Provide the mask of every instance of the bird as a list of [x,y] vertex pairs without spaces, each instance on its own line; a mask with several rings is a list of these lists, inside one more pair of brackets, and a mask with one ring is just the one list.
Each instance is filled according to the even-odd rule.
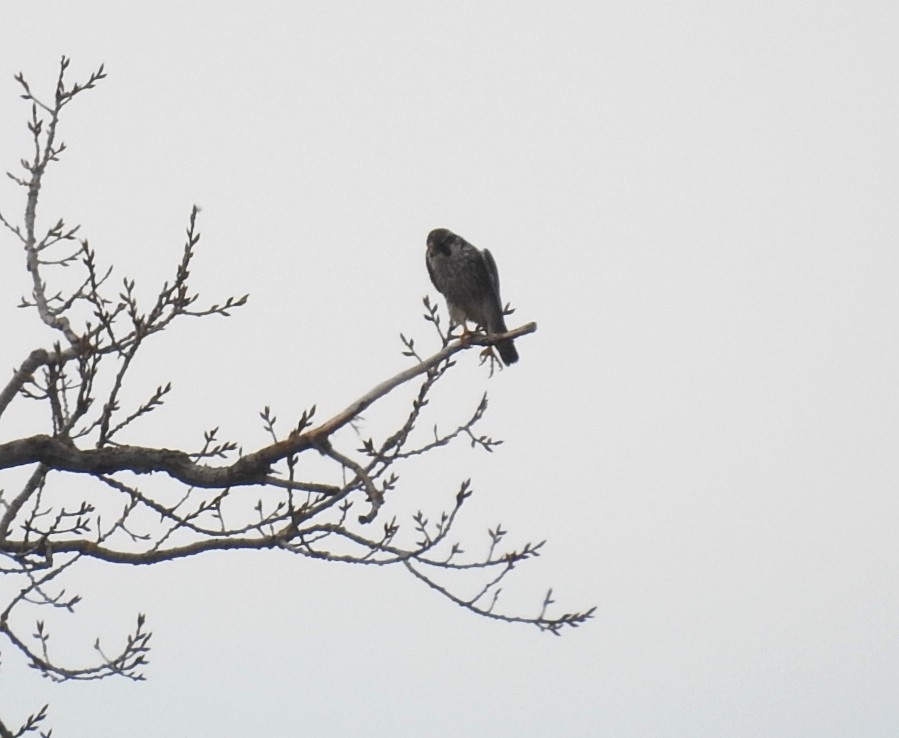
[[[432,282],[436,288],[446,299],[451,325],[462,325],[463,337],[468,333],[466,321],[471,321],[490,334],[501,334],[507,332],[500,295],[498,270],[492,255],[488,249],[480,250],[460,236],[445,228],[438,228],[431,231],[427,238],[426,264]],[[503,362],[507,365],[517,362],[519,357],[512,338],[497,342],[496,347]]]

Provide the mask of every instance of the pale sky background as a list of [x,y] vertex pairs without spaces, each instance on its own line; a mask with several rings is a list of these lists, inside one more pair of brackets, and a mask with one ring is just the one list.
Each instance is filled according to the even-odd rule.
[[[399,331],[430,344],[419,301],[432,290],[423,263],[426,232],[444,225],[494,252],[515,325],[535,319],[540,330],[519,342],[520,363],[489,381],[470,351],[438,412],[445,424],[468,412],[486,388],[492,402],[483,430],[507,441],[492,457],[460,446],[410,477],[392,514],[439,509],[468,475],[477,492],[464,519],[471,548],[486,541],[483,531],[501,521],[515,541],[548,538],[545,558],[519,572],[515,594],[535,610],[549,584],[564,610],[599,605],[593,622],[560,638],[467,615],[398,570],[364,570],[270,554],[221,555],[145,569],[90,565],[66,583],[86,601],[53,632],[58,647],[87,655],[97,633],[114,642],[144,611],[155,634],[147,681],[52,685],[30,672],[4,643],[0,672],[0,714],[11,722],[49,702],[54,737],[235,736],[736,736],[899,736],[899,103],[899,4],[892,2],[177,2],[7,2],[0,31],[0,163],[5,171],[30,151],[14,73],[24,71],[37,91],[50,92],[60,54],[71,55],[74,80],[104,62],[110,77],[67,109],[61,132],[70,149],[48,177],[43,214],[79,223],[103,262],[143,281],[145,295],[174,272],[191,204],[203,207],[195,283],[210,301],[250,291],[251,303],[231,319],[183,323],[148,349],[133,382],[135,398],[170,378],[177,389],[167,409],[141,427],[143,443],[195,445],[202,430],[217,425],[249,449],[264,441],[256,413],[267,403],[287,422],[315,402],[325,417],[404,366]],[[5,368],[50,339],[33,316],[13,308],[29,285],[15,241],[4,235],[0,248]],[[4,179],[0,210],[20,213],[20,192]],[[371,424],[406,409],[390,402]]]

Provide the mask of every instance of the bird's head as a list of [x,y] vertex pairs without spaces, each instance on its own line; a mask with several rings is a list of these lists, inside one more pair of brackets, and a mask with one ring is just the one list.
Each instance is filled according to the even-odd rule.
[[427,241],[427,251],[429,256],[433,256],[439,253],[445,256],[449,256],[451,252],[451,246],[458,241],[458,236],[449,230],[444,228],[439,228],[431,231],[428,236]]

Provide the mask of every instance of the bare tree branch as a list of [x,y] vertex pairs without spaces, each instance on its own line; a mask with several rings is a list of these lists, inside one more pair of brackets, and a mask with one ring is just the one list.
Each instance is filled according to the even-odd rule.
[[[421,353],[413,338],[400,334],[409,366],[377,384],[327,420],[316,422],[314,405],[284,434],[271,407],[260,412],[267,444],[243,454],[238,440],[220,438],[218,428],[206,431],[193,450],[119,442],[150,413],[162,411],[172,384],[164,380],[138,404],[123,408],[136,355],[180,318],[226,317],[246,302],[247,294],[204,304],[190,286],[191,266],[200,242],[199,209],[191,208],[181,258],[149,304],[139,300],[135,280],[125,278],[114,288],[112,267],[103,267],[78,228],[60,218],[41,231],[39,205],[45,174],[66,149],[57,137],[62,111],[74,98],[106,77],[102,66],[80,84],[66,81],[69,60],[63,56],[52,101],[37,98],[22,74],[16,76],[28,106],[32,152],[21,163],[25,175],[8,173],[25,191],[21,222],[0,213],[0,221],[23,251],[29,295],[19,304],[56,333],[56,342],[10,362],[19,366],[0,390],[0,417],[15,402],[30,404],[48,419],[44,433],[17,436],[7,421],[0,445],[0,470],[10,482],[0,493],[0,574],[15,592],[0,604],[0,636],[25,663],[52,680],[90,680],[118,676],[141,681],[151,638],[143,614],[118,648],[110,649],[96,638],[92,663],[73,665],[58,662],[46,621],[38,619],[32,633],[23,634],[20,615],[41,608],[74,613],[82,597],[65,589],[68,573],[86,559],[122,565],[148,565],[219,551],[271,550],[317,560],[371,566],[399,566],[436,593],[472,613],[507,623],[525,623],[556,634],[589,620],[594,610],[552,615],[551,589],[533,615],[506,610],[502,591],[523,564],[541,555],[544,541],[525,541],[510,549],[503,526],[487,530],[487,545],[473,546],[481,554],[467,554],[454,527],[473,491],[468,479],[453,493],[429,495],[424,504],[438,511],[403,511],[393,493],[401,486],[400,471],[405,463],[459,442],[490,453],[502,442],[480,430],[489,404],[486,393],[442,432],[430,425],[432,390],[459,365],[457,354],[536,332],[533,322],[499,335],[471,334],[456,340],[443,330],[439,308],[426,297],[424,319],[436,335],[436,351]],[[391,421],[387,434],[362,440],[350,435],[362,413],[376,408]],[[47,708],[32,714],[16,732],[0,719],[0,738],[41,731]],[[79,270],[73,288],[53,288],[62,267]],[[418,388],[409,405],[394,391],[407,385]],[[449,577],[465,578],[466,596]]]
[[195,462],[190,455],[182,451],[123,445],[81,450],[68,438],[37,435],[0,444],[0,470],[36,463],[41,463],[54,470],[98,475],[126,471],[142,474],[162,472],[177,480],[195,487],[220,488],[264,483],[272,465],[290,456],[312,449],[325,449],[330,436],[390,392],[456,354],[473,346],[487,346],[509,337],[519,337],[536,331],[536,323],[531,323],[498,336],[474,336],[467,343],[454,342],[425,360],[382,382],[342,411],[315,428],[261,448],[227,466],[213,467]]

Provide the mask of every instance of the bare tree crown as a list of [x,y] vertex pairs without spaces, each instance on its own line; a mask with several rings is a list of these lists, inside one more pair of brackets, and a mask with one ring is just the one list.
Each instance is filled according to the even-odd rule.
[[[138,446],[124,443],[125,431],[163,406],[172,385],[163,382],[137,406],[126,406],[121,397],[138,351],[178,319],[226,316],[246,303],[247,295],[204,304],[190,286],[191,265],[200,240],[197,207],[190,212],[181,260],[149,305],[138,300],[133,279],[116,282],[77,227],[58,219],[48,228],[39,229],[39,203],[44,177],[66,149],[57,134],[63,110],[80,94],[95,87],[106,75],[102,65],[81,84],[66,81],[69,59],[62,58],[55,90],[49,101],[35,95],[22,74],[15,75],[30,110],[28,126],[34,146],[18,171],[8,173],[25,194],[21,221],[0,211],[0,220],[24,254],[30,294],[20,303],[56,334],[56,343],[31,350],[0,389],[0,421],[13,402],[32,402],[48,420],[45,433],[17,438],[8,426],[0,443],[0,470],[22,467],[24,483],[0,490],[0,574],[16,583],[16,594],[0,604],[0,634],[27,663],[52,680],[98,679],[114,675],[143,680],[151,635],[141,614],[133,630],[110,654],[97,638],[95,664],[78,668],[59,663],[50,650],[48,628],[30,614],[36,607],[74,611],[81,596],[67,594],[62,585],[66,573],[86,557],[119,564],[151,564],[216,550],[278,549],[288,554],[327,561],[402,568],[433,591],[474,614],[509,623],[525,623],[555,634],[586,622],[595,610],[553,614],[551,589],[529,614],[503,610],[500,585],[518,565],[540,555],[544,542],[526,542],[510,549],[502,525],[488,529],[484,543],[456,541],[452,529],[473,488],[467,479],[449,491],[445,509],[435,517],[418,512],[383,520],[403,462],[460,441],[490,452],[499,442],[477,430],[488,406],[485,394],[452,429],[418,432],[428,415],[432,389],[455,367],[457,353],[535,332],[533,322],[498,336],[477,334],[459,342],[445,333],[437,307],[426,297],[424,316],[439,340],[438,351],[425,357],[411,338],[401,336],[408,367],[375,386],[334,416],[319,421],[314,405],[284,427],[268,406],[259,415],[269,443],[247,453],[213,427],[190,449]],[[411,405],[396,404],[394,430],[382,438],[361,438],[347,428],[366,410],[409,383],[418,383]],[[0,738],[41,731],[47,707],[31,715],[16,732],[0,717]],[[66,474],[92,482],[76,500],[55,490]],[[303,466],[307,453],[326,458],[331,465],[331,473],[312,478]],[[74,267],[81,276],[75,289],[56,289],[53,282],[62,267]],[[442,577],[452,572],[467,575],[466,595]]]

